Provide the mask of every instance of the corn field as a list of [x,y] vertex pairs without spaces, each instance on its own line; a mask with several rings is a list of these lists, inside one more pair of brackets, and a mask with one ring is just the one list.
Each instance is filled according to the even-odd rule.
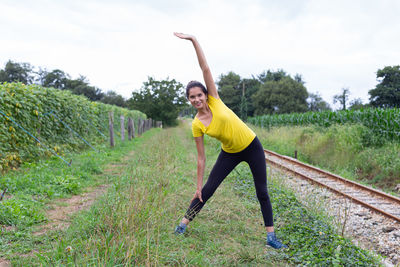
[[274,115],[266,115],[249,118],[248,122],[260,127],[269,129],[270,127],[291,125],[295,126],[316,125],[324,127],[328,127],[334,124],[343,124],[347,123],[354,124],[361,124],[365,126],[376,134],[390,140],[400,141],[400,109],[398,108],[387,109],[377,108],[366,108],[368,109],[353,110],[316,112],[298,113]]

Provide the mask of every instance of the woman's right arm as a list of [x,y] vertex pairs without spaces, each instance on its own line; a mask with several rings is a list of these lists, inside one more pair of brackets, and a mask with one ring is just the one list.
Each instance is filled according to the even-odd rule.
[[182,39],[190,40],[192,43],[195,49],[199,64],[202,71],[204,80],[209,94],[218,99],[219,97],[217,89],[213,79],[212,74],[203,51],[199,43],[195,37],[191,35],[180,33],[174,33],[175,35],[176,36]]
[[203,179],[205,166],[206,156],[205,158],[204,140],[204,136],[200,136],[202,137],[194,137],[198,154],[197,163],[197,183],[196,192],[192,200],[192,201],[197,198],[202,202],[203,202],[201,194],[201,192],[203,184]]

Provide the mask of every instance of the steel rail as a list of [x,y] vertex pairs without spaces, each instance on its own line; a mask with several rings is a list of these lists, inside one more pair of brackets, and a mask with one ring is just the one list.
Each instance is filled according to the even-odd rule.
[[400,198],[393,196],[388,194],[366,186],[350,180],[344,178],[335,174],[320,169],[314,166],[309,165],[287,156],[281,155],[275,152],[264,149],[265,152],[272,154],[278,157],[283,158],[298,165],[314,170],[322,174],[330,176],[345,183],[364,189],[378,195],[382,196],[382,197],[391,199],[391,200],[399,203],[400,205]]
[[[368,192],[393,201],[400,203],[400,199],[396,197],[374,189],[346,179],[337,175],[330,173],[315,167],[298,161],[289,157],[281,155],[275,152],[264,149],[265,154],[271,154],[277,157],[291,162],[306,168],[311,169],[319,173],[335,179],[345,183],[351,186],[360,188]],[[353,201],[372,210],[377,212],[398,222],[400,222],[400,217],[396,216],[369,204],[355,197],[341,191],[335,188],[317,180],[311,177],[305,175],[299,172],[281,164],[267,158],[267,155],[265,160],[294,174],[299,176],[304,179],[309,180],[326,188],[336,193],[348,198]]]

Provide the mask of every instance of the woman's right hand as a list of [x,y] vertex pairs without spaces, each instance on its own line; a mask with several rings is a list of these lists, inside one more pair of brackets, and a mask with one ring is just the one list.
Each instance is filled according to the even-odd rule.
[[203,202],[202,197],[202,195],[201,190],[196,190],[195,194],[194,195],[194,196],[191,201],[192,201],[198,198],[200,201],[201,202]]
[[174,32],[174,35],[182,39],[190,40],[194,40],[196,38],[192,35],[181,33]]

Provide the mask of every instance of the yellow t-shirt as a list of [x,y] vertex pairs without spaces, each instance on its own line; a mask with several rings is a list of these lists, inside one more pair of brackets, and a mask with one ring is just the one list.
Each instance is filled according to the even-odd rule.
[[256,135],[238,116],[223,103],[221,99],[217,99],[210,95],[208,95],[208,106],[209,106],[213,116],[212,120],[209,126],[205,127],[201,121],[196,116],[192,122],[192,132],[194,137],[199,137],[206,134],[219,140],[222,144],[222,148],[225,152],[232,153],[236,153],[245,149],[254,139]]

